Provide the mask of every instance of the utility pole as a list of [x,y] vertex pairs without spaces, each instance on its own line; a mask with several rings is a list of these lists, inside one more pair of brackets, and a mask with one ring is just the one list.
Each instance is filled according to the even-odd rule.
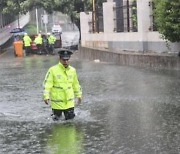
[[54,26],[54,12],[53,10],[52,17],[52,22]]
[[18,12],[18,28],[20,28],[20,16]]
[[97,32],[97,28],[96,17],[96,0],[93,0],[93,7],[92,20],[92,25],[93,33]]
[[20,28],[20,18],[19,20],[20,16],[20,4],[19,0],[17,1],[18,7],[18,11],[19,9],[18,16],[18,28]]
[[45,32],[47,35],[47,30],[48,18],[48,14],[47,16],[45,9],[44,12],[44,18],[43,19],[45,28]]
[[39,29],[38,16],[38,11],[36,7],[36,23],[37,31],[37,35],[39,33]]

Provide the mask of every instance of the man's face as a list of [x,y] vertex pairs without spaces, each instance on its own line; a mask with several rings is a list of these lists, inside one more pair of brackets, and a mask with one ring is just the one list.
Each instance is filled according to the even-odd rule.
[[60,61],[62,65],[66,68],[69,66],[69,59],[66,59],[60,58]]

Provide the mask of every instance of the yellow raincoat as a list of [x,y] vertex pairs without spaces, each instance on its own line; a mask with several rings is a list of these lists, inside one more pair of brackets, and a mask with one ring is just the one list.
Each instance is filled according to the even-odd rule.
[[82,93],[80,85],[77,77],[76,70],[76,69],[71,66],[69,66],[66,68],[60,63],[50,68],[47,73],[44,82],[44,88],[43,99],[45,100],[50,99],[51,103],[51,108],[54,109],[58,109],[63,110],[74,107],[74,99],[75,97],[80,98],[82,97]]

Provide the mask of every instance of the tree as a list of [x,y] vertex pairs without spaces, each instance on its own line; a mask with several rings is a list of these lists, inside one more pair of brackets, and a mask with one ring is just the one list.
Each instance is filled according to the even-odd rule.
[[26,13],[30,10],[33,9],[34,6],[38,4],[34,3],[36,1],[34,0],[16,0],[16,2],[13,1],[15,0],[1,0],[0,5],[1,3],[0,7],[2,11],[1,11],[3,14],[14,15],[18,17],[18,27],[20,27],[19,19],[19,15],[21,14],[25,14]]
[[[69,15],[73,23],[74,22],[80,29],[80,12],[85,11],[92,11],[92,0],[16,0],[16,4],[14,1],[15,0],[1,0],[0,5],[1,3],[0,7],[2,7],[2,12],[8,14],[10,13],[15,14],[22,14],[32,10],[36,8],[42,8],[48,12],[50,14],[54,11],[58,11],[63,13]],[[96,0],[98,6],[101,6],[102,4],[105,0]]]
[[[80,29],[80,12],[87,11],[92,11],[92,0],[54,0],[55,4],[53,7],[54,12],[55,11],[58,11],[63,13],[69,15],[73,23],[74,22],[76,24],[79,29]],[[97,7],[98,5],[100,9],[101,7],[102,9],[102,3],[106,1],[107,0],[96,0]]]
[[154,14],[155,18],[155,23],[159,32],[163,35],[163,38],[172,42],[180,42],[180,9],[180,4],[179,0],[154,0],[155,6]]

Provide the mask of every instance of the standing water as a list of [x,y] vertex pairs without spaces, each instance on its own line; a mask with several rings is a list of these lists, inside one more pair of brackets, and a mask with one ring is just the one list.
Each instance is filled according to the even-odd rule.
[[180,72],[168,71],[156,71],[119,66],[112,64],[89,61],[80,61],[77,57],[73,56],[71,60],[71,65],[77,69],[79,79],[83,89],[83,101],[81,105],[75,107],[76,116],[74,120],[66,121],[62,118],[58,123],[51,120],[51,108],[44,104],[42,98],[43,89],[42,84],[48,68],[58,62],[58,56],[34,56],[22,58],[16,58],[6,55],[0,56],[0,110],[0,154],[32,154],[36,153],[40,154],[156,154],[176,154],[180,153],[180,87]]

